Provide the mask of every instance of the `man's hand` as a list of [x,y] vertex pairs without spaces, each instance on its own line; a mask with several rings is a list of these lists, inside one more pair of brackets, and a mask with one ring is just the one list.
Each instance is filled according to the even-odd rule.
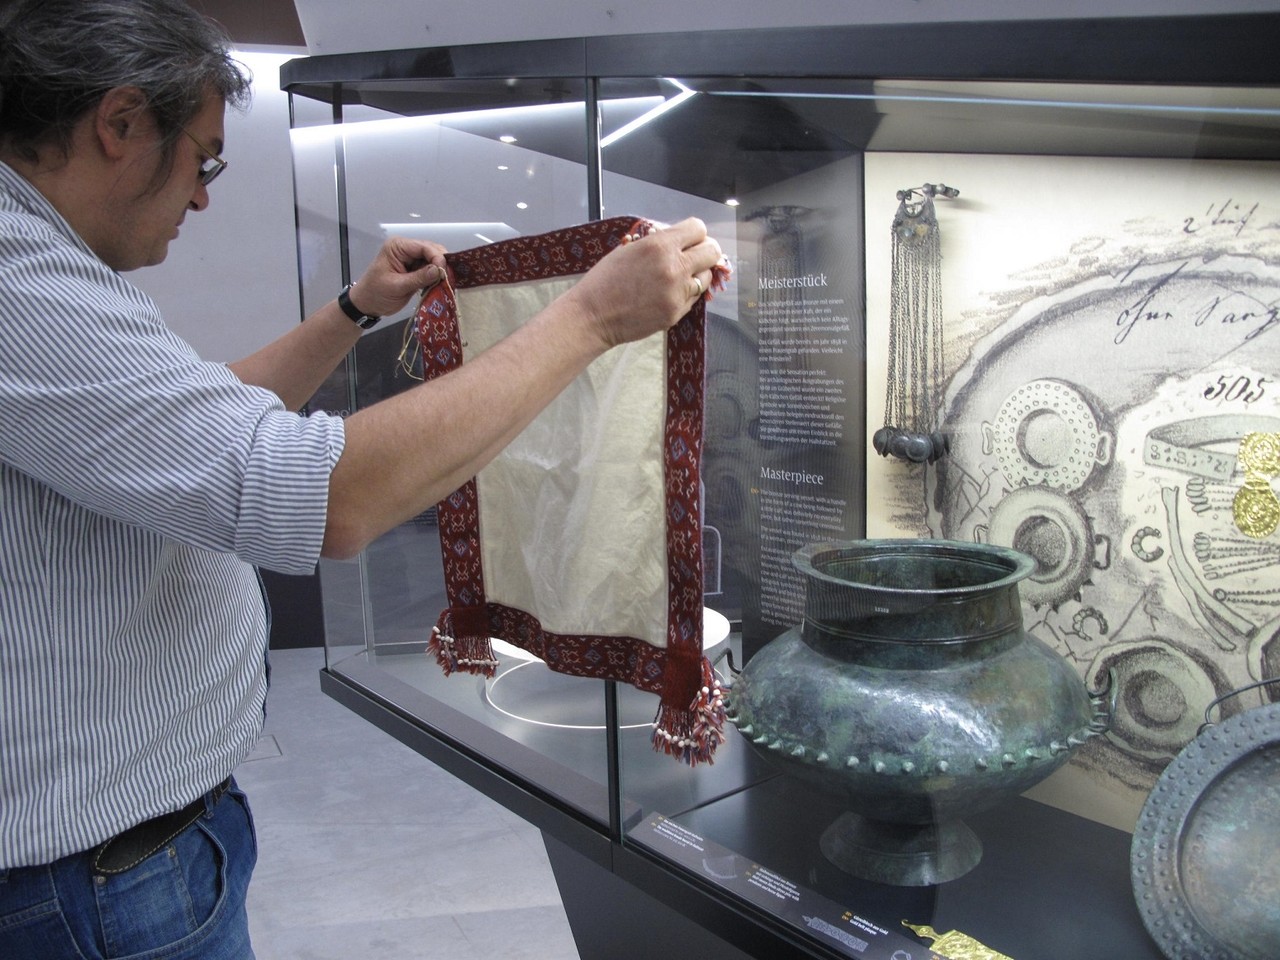
[[708,237],[705,224],[700,219],[690,218],[614,249],[590,270],[563,298],[590,317],[604,348],[640,339],[673,326],[712,284],[712,268],[723,260],[719,243]]
[[404,308],[411,298],[420,291],[437,283],[445,276],[445,248],[437,244],[393,236],[385,242],[352,291],[351,296],[358,309],[367,314],[382,316],[393,314]]

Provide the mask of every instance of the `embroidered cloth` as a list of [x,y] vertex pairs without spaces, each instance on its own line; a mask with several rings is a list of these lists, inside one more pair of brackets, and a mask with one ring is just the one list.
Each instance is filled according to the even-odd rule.
[[[716,678],[702,651],[703,585],[699,468],[702,443],[705,303],[703,299],[668,332],[614,348],[596,360],[491,463],[437,506],[448,606],[438,619],[429,648],[444,670],[493,675],[497,665],[489,638],[499,638],[530,652],[563,674],[622,682],[660,696],[653,737],[655,748],[694,764],[711,760],[722,735],[724,710]],[[649,223],[623,216],[447,254],[448,278],[425,293],[413,319],[413,333],[421,346],[425,379],[440,376],[473,358],[535,315],[616,246],[649,232]]]

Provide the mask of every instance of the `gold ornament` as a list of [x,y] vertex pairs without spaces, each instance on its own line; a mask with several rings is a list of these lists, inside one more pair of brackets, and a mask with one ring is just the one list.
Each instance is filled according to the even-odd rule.
[[1246,536],[1256,539],[1267,537],[1275,531],[1280,521],[1280,503],[1266,478],[1257,474],[1249,474],[1233,499],[1233,514],[1237,528]]
[[953,930],[943,934],[937,933],[932,927],[925,925],[913,925],[904,920],[903,924],[921,937],[927,938],[933,941],[931,948],[952,960],[1013,960],[1006,955],[995,951],[969,936],[958,931]]
[[1280,475],[1280,433],[1266,433],[1257,432],[1247,434],[1242,438],[1236,460],[1245,472],[1244,484],[1233,499],[1233,514],[1237,528],[1246,536],[1256,539],[1267,537],[1280,525],[1280,501],[1272,489],[1268,477]]
[[1270,476],[1280,475],[1280,433],[1264,433],[1256,432],[1247,434],[1242,438],[1237,459],[1247,474],[1255,473]]

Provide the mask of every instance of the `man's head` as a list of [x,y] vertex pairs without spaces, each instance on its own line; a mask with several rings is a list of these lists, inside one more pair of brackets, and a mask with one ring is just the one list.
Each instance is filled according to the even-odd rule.
[[230,57],[228,37],[212,22],[195,12],[184,0],[16,0],[0,16],[0,150],[33,163],[50,147],[65,156],[71,148],[74,126],[112,88],[133,87],[142,91],[167,159],[186,126],[213,94],[234,107],[247,106],[251,82],[241,66]]
[[248,74],[231,58],[226,35],[182,0],[18,0],[0,16],[0,157],[31,181],[106,263],[120,272],[162,262],[187,212],[207,206],[207,170],[221,163],[224,106],[247,107],[251,88]]

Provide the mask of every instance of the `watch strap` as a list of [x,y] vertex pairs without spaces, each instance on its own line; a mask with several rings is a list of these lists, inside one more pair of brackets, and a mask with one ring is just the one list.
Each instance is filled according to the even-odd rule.
[[363,329],[369,329],[378,323],[382,318],[376,315],[365,314],[358,309],[353,303],[350,296],[350,290],[356,284],[352,283],[345,286],[340,292],[337,298],[337,303],[346,316]]

